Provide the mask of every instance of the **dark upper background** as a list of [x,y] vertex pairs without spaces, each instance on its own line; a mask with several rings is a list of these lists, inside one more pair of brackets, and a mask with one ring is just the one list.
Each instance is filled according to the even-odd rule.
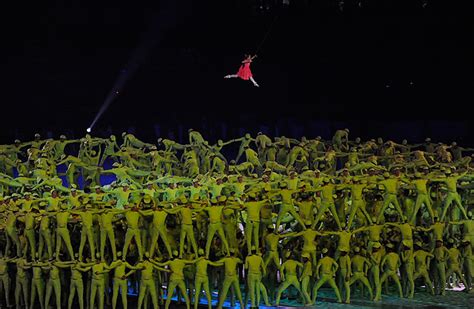
[[[2,117],[0,143],[10,143],[15,137],[27,141],[36,132],[55,137],[63,133],[75,138],[83,134],[111,90],[118,76],[127,77],[123,87],[97,125],[93,135],[118,134],[127,129],[145,140],[154,140],[158,135],[182,140],[188,128],[200,129],[212,142],[217,138],[230,139],[247,132],[265,131],[272,135],[315,136],[329,137],[336,128],[350,127],[352,136],[421,140],[427,136],[448,142],[455,140],[473,146],[474,126],[466,109],[473,99],[473,13],[458,1],[432,1],[423,9],[421,0],[368,0],[359,8],[356,0],[346,0],[343,13],[339,11],[336,0],[292,1],[289,8],[283,8],[278,0],[269,10],[259,10],[257,0],[158,0],[149,5],[130,0],[126,3],[104,0],[94,2],[56,0],[11,12],[2,46],[8,54],[3,73]],[[224,75],[236,72],[245,52],[255,52],[273,22],[273,27],[251,68],[261,88],[254,88],[250,82],[223,79]]]

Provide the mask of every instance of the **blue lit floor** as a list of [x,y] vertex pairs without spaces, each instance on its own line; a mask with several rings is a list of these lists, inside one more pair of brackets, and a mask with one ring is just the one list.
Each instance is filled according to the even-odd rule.
[[[331,289],[321,289],[318,295],[318,300],[315,305],[310,307],[301,305],[297,300],[289,300],[282,298],[278,307],[274,306],[266,306],[262,305],[258,307],[262,309],[271,308],[278,308],[282,309],[287,308],[335,308],[355,309],[364,308],[402,309],[417,308],[423,309],[462,308],[474,308],[474,294],[470,294],[458,291],[446,291],[446,296],[432,296],[424,291],[419,291],[415,293],[415,298],[410,300],[405,298],[401,299],[394,294],[387,295],[383,294],[381,302],[372,302],[365,298],[360,297],[359,292],[356,292],[351,299],[351,304],[340,304],[336,302],[335,296]],[[184,303],[177,305],[177,296],[172,298],[173,302],[170,308],[180,309],[185,307]],[[212,306],[214,309],[217,305],[217,300],[218,296],[217,292],[212,292]],[[199,308],[207,308],[207,300],[203,293]],[[224,308],[241,308],[239,304],[232,306],[229,300],[224,303]],[[250,308],[250,301],[245,308]],[[128,308],[135,308],[132,304]]]

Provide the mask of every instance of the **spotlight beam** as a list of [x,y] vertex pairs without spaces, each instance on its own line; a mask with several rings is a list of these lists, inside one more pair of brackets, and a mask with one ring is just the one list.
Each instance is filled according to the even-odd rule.
[[125,69],[121,70],[120,74],[117,78],[112,88],[109,92],[91,124],[86,131],[90,132],[104,113],[122,90],[125,84],[138,69],[153,48],[162,38],[164,33],[171,28],[175,28],[185,16],[177,14],[181,8],[178,8],[174,0],[170,0],[165,2],[164,1],[162,8],[157,15],[152,18],[150,26],[147,32],[142,37],[141,42],[134,51]]

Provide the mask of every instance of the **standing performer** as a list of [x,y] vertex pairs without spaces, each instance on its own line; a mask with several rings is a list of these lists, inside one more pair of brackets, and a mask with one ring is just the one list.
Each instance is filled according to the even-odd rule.
[[239,69],[237,73],[237,74],[226,75],[224,78],[240,78],[244,80],[248,80],[250,79],[254,85],[254,86],[259,87],[257,83],[254,79],[250,68],[250,64],[257,55],[252,56],[250,55],[245,55],[245,59],[241,62],[242,64]]

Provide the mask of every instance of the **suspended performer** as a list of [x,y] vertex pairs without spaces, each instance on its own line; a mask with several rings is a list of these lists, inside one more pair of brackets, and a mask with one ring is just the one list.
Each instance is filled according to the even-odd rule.
[[254,61],[252,60],[258,56],[256,55],[253,56],[249,55],[245,55],[245,59],[240,63],[242,63],[237,73],[237,74],[226,75],[224,78],[240,78],[244,80],[251,80],[255,87],[260,87],[254,79],[250,68],[250,64]]

